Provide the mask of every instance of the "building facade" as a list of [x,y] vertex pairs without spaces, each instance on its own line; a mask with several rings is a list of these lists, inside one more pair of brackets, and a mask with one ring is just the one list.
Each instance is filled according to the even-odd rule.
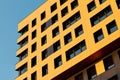
[[18,24],[18,33],[20,33],[20,37],[18,38],[17,43],[21,47],[16,51],[16,55],[19,59],[19,61],[16,65],[16,71],[18,71],[18,76],[14,79],[17,80],[120,80],[120,0],[48,0]]

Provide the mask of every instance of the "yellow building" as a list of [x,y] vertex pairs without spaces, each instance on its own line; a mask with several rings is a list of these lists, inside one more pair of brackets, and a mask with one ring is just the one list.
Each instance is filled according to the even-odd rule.
[[18,71],[18,75],[15,80],[120,80],[120,0],[47,0],[47,1],[28,16],[18,24],[18,32],[21,34],[17,41],[17,42],[20,46],[21,47],[17,50],[16,55],[19,59],[19,61],[16,65],[16,70]]

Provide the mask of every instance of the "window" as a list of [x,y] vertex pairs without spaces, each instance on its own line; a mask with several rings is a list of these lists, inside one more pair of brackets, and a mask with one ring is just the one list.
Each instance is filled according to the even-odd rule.
[[105,68],[105,70],[108,70],[114,67],[115,65],[113,61],[113,60],[112,56],[110,56],[108,57],[103,60]]
[[52,24],[53,24],[58,21],[58,15],[56,13],[56,15],[52,17]]
[[24,46],[28,43],[28,36],[26,37],[21,41],[18,43],[20,46],[20,48]]
[[44,76],[48,74],[48,65],[46,63],[46,65],[42,67],[42,76]]
[[108,33],[109,34],[110,34],[116,31],[118,28],[116,24],[115,20],[106,25]]
[[120,51],[119,49],[118,53],[119,59],[120,57]]
[[55,11],[57,8],[57,3],[54,3],[51,7],[51,12]]
[[20,75],[26,72],[27,70],[27,63],[26,63],[23,65],[18,69],[16,70],[19,71],[19,75]]
[[43,60],[48,57],[47,50],[46,48],[43,52],[42,50],[42,60]]
[[41,15],[41,20],[43,20],[46,16],[45,10]]
[[58,41],[57,42],[53,44],[53,52],[55,52],[60,49],[60,40]]
[[99,22],[103,20],[109,16],[113,13],[110,6],[107,7],[101,11],[91,18],[90,19],[92,27],[93,26],[99,23]]
[[101,28],[99,31],[98,29],[98,31],[94,33],[94,36],[95,42],[98,42],[104,38],[104,36]]
[[87,5],[88,9],[88,12],[90,12],[96,8],[95,2],[93,1]]
[[99,0],[100,4],[104,3],[106,0]]
[[60,5],[64,4],[67,0],[60,0]]
[[71,8],[72,10],[76,8],[78,5],[78,0],[74,0],[71,4]]
[[27,78],[22,79],[25,80],[27,80]]
[[95,67],[95,65],[93,66],[88,69],[87,68],[88,79],[90,80],[96,77],[97,75]]
[[59,27],[56,27],[56,28],[52,30],[52,37],[54,37],[58,35],[59,33]]
[[28,23],[24,28],[19,31],[19,32],[21,35],[25,34],[28,30]]
[[55,58],[54,61],[54,67],[56,68],[62,65],[62,60],[60,55],[59,57]]
[[32,33],[32,38],[33,40],[36,36],[36,31],[35,29]]
[[120,10],[120,0],[116,0],[117,6]]
[[62,16],[62,17],[66,15],[68,12],[68,7],[66,6],[65,8],[61,10]]
[[86,50],[86,47],[85,40],[82,41],[73,47],[66,51],[66,59],[67,61],[71,59],[85,50]]
[[19,56],[18,54],[19,60],[20,62],[22,60],[28,56],[28,49],[24,50]]
[[75,80],[85,80],[83,78],[83,74],[81,73],[79,74],[76,76],[75,75]]
[[37,46],[35,42],[32,46],[32,52],[34,52],[37,48]]
[[63,30],[67,29],[69,27],[80,19],[80,13],[78,12],[76,13],[70,17],[70,18],[63,22]]
[[68,33],[68,34],[64,36],[64,44],[66,44],[72,41],[72,38],[71,33]]
[[36,56],[33,58],[32,59],[31,67],[35,66],[37,64],[36,57]]
[[78,26],[75,30],[75,36],[77,37],[82,34],[83,34],[83,29],[81,24],[80,26]]
[[31,80],[37,80],[37,73],[35,72],[31,74]]
[[36,24],[36,17],[32,22],[32,26],[33,28]]
[[47,39],[46,35],[42,37],[41,41],[41,45],[45,45],[43,44],[47,43]]
[[109,79],[107,80],[119,80],[117,75],[115,75]]

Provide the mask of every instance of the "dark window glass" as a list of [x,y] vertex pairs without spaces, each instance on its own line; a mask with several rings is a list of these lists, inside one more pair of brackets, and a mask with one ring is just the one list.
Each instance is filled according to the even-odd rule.
[[109,34],[110,34],[116,31],[118,28],[116,24],[115,20],[106,25],[108,33]]
[[32,33],[32,38],[33,40],[36,36],[36,31],[35,29]]
[[101,28],[99,31],[98,29],[98,31],[94,33],[94,36],[95,42],[98,42],[104,38],[104,36]]
[[110,56],[108,57],[103,60],[105,68],[105,70],[108,70],[114,67],[115,65],[113,61],[113,60],[112,56]]
[[64,4],[67,0],[60,0],[60,5]]
[[45,45],[43,44],[47,43],[47,39],[46,35],[42,37],[41,41],[41,45]]
[[56,68],[60,66],[61,64],[62,66],[62,60],[60,55],[59,57],[55,58],[54,61],[54,67]]
[[68,7],[65,7],[65,8],[61,10],[62,16],[62,17],[66,15],[68,12]]
[[83,34],[83,29],[81,24],[80,26],[78,26],[75,30],[75,36],[77,37],[82,34]]
[[27,70],[27,63],[26,63],[20,67],[17,71],[19,71],[19,75],[20,75],[26,72]]
[[48,65],[46,63],[46,65],[42,67],[42,76],[44,76],[48,74]]
[[24,28],[19,31],[19,32],[21,35],[25,34],[28,30],[28,23]]
[[27,78],[22,79],[25,80],[27,80]]
[[116,75],[113,76],[107,80],[119,80],[118,76]]
[[87,5],[88,9],[88,12],[90,12],[96,8],[95,2],[93,1]]
[[76,76],[75,75],[75,80],[85,80],[83,78],[83,74],[81,73],[79,74]]
[[67,61],[71,59],[85,50],[86,50],[86,47],[85,40],[82,41],[73,47],[71,48],[67,51],[66,52],[66,57]]
[[51,12],[55,11],[57,8],[57,3],[54,3],[51,7]]
[[66,44],[72,41],[72,38],[71,33],[68,33],[68,34],[64,36],[64,43]]
[[56,28],[52,30],[52,37],[54,37],[58,35],[59,33],[59,27],[56,27]]
[[46,48],[43,52],[42,50],[42,60],[43,60],[48,57],[47,50]]
[[100,4],[104,3],[106,0],[99,0]]
[[120,59],[120,49],[118,52],[119,57]]
[[41,15],[41,20],[43,20],[46,16],[45,10]]
[[42,33],[45,29],[46,31],[47,26],[46,28],[46,23],[45,23],[41,25],[41,31]]
[[37,80],[37,73],[35,72],[31,74],[31,80]]
[[91,18],[90,19],[92,27],[93,26],[97,24],[101,21],[108,17],[109,16],[113,13],[111,7],[109,6],[107,7],[101,11]]
[[26,37],[21,41],[18,43],[20,46],[20,48],[24,46],[28,43],[28,36]]
[[63,30],[67,29],[69,27],[80,19],[80,13],[78,12],[76,13],[70,17],[70,18],[63,22]]
[[32,50],[30,51],[34,52],[37,48],[37,44],[35,42],[32,46]]
[[74,0],[71,4],[71,8],[72,10],[76,8],[78,5],[78,0]]
[[31,67],[35,66],[37,63],[36,59],[37,61],[36,56],[33,58],[32,59]]
[[53,44],[53,51],[54,49],[53,53],[54,52],[60,49],[61,48],[60,45],[60,40],[58,41],[57,42]]
[[52,17],[52,24],[53,24],[58,21],[58,15],[56,13],[56,15]]
[[36,24],[36,17],[32,22],[32,26],[33,28]]
[[18,57],[19,57],[19,61],[20,61],[27,57],[28,55],[28,49],[27,49],[21,53]]
[[90,80],[96,77],[97,75],[95,67],[95,65],[93,66],[88,69],[87,68],[88,79]]
[[119,9],[120,9],[120,0],[116,0],[116,3]]

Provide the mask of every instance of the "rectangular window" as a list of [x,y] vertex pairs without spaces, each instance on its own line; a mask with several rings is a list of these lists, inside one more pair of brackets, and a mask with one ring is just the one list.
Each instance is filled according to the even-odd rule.
[[22,79],[25,80],[27,80],[27,78]]
[[19,32],[21,35],[25,34],[28,30],[28,23],[24,28],[19,31]]
[[117,7],[120,9],[120,0],[116,0]]
[[78,26],[75,30],[75,36],[77,37],[82,34],[83,34],[84,31],[83,30],[82,25]]
[[120,57],[120,51],[119,49],[118,53],[119,59]]
[[41,45],[45,45],[43,44],[47,43],[47,39],[46,35],[42,37],[41,41]]
[[19,75],[20,75],[26,72],[27,70],[27,63],[26,63],[20,67],[17,71],[19,71]]
[[33,45],[32,43],[32,47],[31,52],[32,52],[36,51],[37,47],[37,44],[35,42]]
[[99,31],[98,29],[98,31],[94,33],[94,36],[95,42],[98,42],[104,38],[104,36],[101,28]]
[[46,63],[46,65],[42,67],[42,76],[44,76],[48,74],[48,65]]
[[60,0],[60,5],[64,4],[67,0]]
[[106,0],[99,0],[100,4],[104,3]]
[[43,20],[46,16],[45,10],[42,14],[41,12],[41,20]]
[[55,58],[54,61],[54,67],[56,68],[62,65],[62,60],[60,55],[59,57]]
[[36,55],[34,58],[33,56],[31,63],[31,67],[35,66],[37,64],[37,60]]
[[113,60],[112,56],[110,56],[108,57],[103,60],[105,68],[105,70],[108,70],[114,67],[115,65],[113,61]]
[[20,46],[20,48],[24,46],[28,43],[28,36],[26,37],[21,41],[18,43]]
[[48,57],[47,50],[46,48],[43,52],[42,50],[42,60],[43,60]]
[[109,34],[110,34],[116,31],[118,28],[116,24],[115,20],[106,25],[108,33]]
[[113,76],[107,80],[119,80],[118,76],[116,75]]
[[71,33],[68,33],[68,34],[64,36],[64,44],[67,44],[72,41],[72,38]]
[[52,24],[53,24],[58,21],[58,15],[56,13],[56,15],[52,17]]
[[53,38],[59,34],[59,27],[56,27],[56,28],[52,30],[52,36]]
[[33,28],[36,24],[36,17],[32,22],[32,26]]
[[57,8],[57,3],[54,3],[51,7],[51,12],[55,11]]
[[71,16],[70,18],[63,22],[63,30],[67,29],[69,27],[80,19],[80,12],[78,10],[78,12]]
[[35,72],[31,74],[31,80],[37,80],[37,73]]
[[68,12],[68,7],[66,6],[65,8],[61,10],[62,17],[66,15]]
[[28,56],[28,49],[24,50],[19,56],[18,54],[19,60],[20,62],[22,60]]
[[96,68],[95,70],[95,65],[93,66],[88,69],[87,68],[88,79],[90,80],[97,77]]
[[93,11],[96,7],[96,5],[94,1],[91,2],[87,5],[88,11],[89,12]]
[[57,42],[53,44],[53,48],[54,52],[55,52],[61,48],[60,45],[60,40],[58,41]]
[[75,75],[75,80],[85,80],[83,78],[83,74],[81,73],[79,74],[76,76]]
[[85,40],[82,41],[73,47],[66,51],[66,59],[67,61],[71,59],[85,50],[86,50],[86,47]]
[[93,26],[97,24],[101,21],[108,17],[109,16],[113,13],[111,8],[112,7],[108,6],[106,8],[101,11],[91,18],[90,19],[92,27]]
[[78,0],[74,0],[71,4],[71,8],[72,10],[76,8],[78,5]]
[[36,31],[35,29],[32,33],[32,38],[33,40],[36,36]]

